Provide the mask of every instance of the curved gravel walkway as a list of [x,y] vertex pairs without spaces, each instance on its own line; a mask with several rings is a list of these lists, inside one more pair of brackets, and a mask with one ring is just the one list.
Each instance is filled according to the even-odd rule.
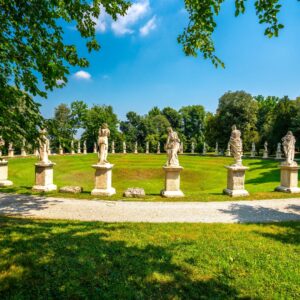
[[77,200],[61,198],[41,197],[10,194],[0,194],[0,215],[20,216],[23,217],[47,219],[60,219],[90,221],[117,222],[143,222],[162,223],[166,222],[215,223],[236,223],[259,222],[274,222],[294,220],[300,221],[300,198],[290,199],[262,200],[246,201],[210,202],[149,202],[107,201]]

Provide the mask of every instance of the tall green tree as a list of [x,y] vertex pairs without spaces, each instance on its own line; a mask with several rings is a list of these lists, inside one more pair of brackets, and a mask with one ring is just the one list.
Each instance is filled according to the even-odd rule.
[[215,135],[218,143],[221,149],[225,150],[231,133],[231,128],[234,124],[240,129],[242,133],[243,142],[245,150],[249,150],[252,142],[258,140],[258,134],[256,126],[257,121],[258,103],[251,95],[243,91],[237,91],[235,92],[228,92],[223,95],[219,100],[219,104],[217,109],[216,118],[216,122],[217,126]]

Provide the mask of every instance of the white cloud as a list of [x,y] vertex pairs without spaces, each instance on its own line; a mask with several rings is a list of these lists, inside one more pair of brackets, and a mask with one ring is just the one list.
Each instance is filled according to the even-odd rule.
[[139,29],[139,31],[141,36],[147,36],[150,32],[150,31],[154,30],[157,26],[156,21],[156,16],[153,16],[146,24]]
[[135,24],[149,12],[150,8],[149,0],[144,0],[132,4],[127,11],[126,15],[124,16],[119,16],[117,20],[111,24],[111,28],[116,35],[120,35],[131,34],[135,31],[130,27]]
[[75,78],[85,80],[90,80],[91,78],[91,74],[85,71],[79,70],[81,71],[76,72],[74,75]]
[[95,28],[96,32],[105,32],[107,28],[107,24],[109,16],[106,12],[103,6],[101,4],[100,10],[100,14],[99,18],[95,20],[96,24]]
[[61,79],[57,79],[59,80],[56,80],[56,84],[59,85],[61,85],[65,83],[65,81]]

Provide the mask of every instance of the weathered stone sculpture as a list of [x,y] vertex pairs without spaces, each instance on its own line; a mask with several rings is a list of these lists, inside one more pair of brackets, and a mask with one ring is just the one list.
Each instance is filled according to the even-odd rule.
[[180,154],[184,154],[184,145],[182,141],[180,144]]
[[191,144],[191,153],[194,154],[195,150],[195,146],[193,141]]
[[13,143],[10,142],[8,148],[8,157],[14,157],[14,152]]
[[226,156],[229,157],[231,156],[230,146],[230,142],[229,141],[227,145]]
[[238,196],[247,196],[250,194],[244,189],[245,175],[245,171],[249,168],[242,165],[243,146],[242,145],[241,132],[237,129],[235,125],[232,127],[232,131],[229,143],[230,143],[230,151],[234,158],[234,164],[224,167],[228,169],[227,174],[227,188],[223,192],[228,195],[233,197]]
[[62,155],[64,154],[64,152],[63,148],[61,144],[59,144],[59,154]]
[[206,144],[204,141],[203,145],[203,149],[202,154],[205,155],[206,155],[207,150],[206,149]]
[[83,154],[87,154],[87,148],[86,141],[84,141],[83,144]]
[[265,141],[264,146],[263,158],[268,158],[268,143],[269,142]]
[[126,147],[126,143],[127,142],[123,141],[123,154],[126,154],[127,152]]
[[218,142],[216,142],[215,151],[215,155],[218,156],[219,155]]
[[79,139],[78,142],[77,153],[80,154],[81,152],[81,144]]
[[112,150],[111,153],[114,154],[115,154],[115,143],[113,140],[111,146]]
[[93,153],[97,153],[97,144],[95,143],[94,142]]
[[75,154],[74,147],[74,142],[72,139],[71,144],[71,154],[74,155]]
[[283,159],[282,158],[281,143],[278,143],[277,146],[276,155],[276,159],[281,160],[279,159]]
[[178,154],[180,150],[180,141],[177,133],[172,130],[172,128],[168,128],[168,136],[167,141],[165,145],[165,149],[167,153],[167,160],[166,164],[163,168],[165,172],[165,189],[160,192],[163,197],[183,197],[184,195],[180,189],[180,173],[184,168],[179,165]]
[[0,187],[10,186],[13,185],[12,181],[8,180],[8,161],[7,161],[2,158],[2,148],[5,144],[5,142],[1,135],[0,137],[0,149],[1,153],[0,160]]
[[256,147],[254,142],[252,142],[251,153],[250,152],[250,157],[254,158],[256,154]]
[[146,145],[146,154],[149,154],[149,142],[147,140]]
[[161,145],[160,147],[160,142],[158,142],[157,145],[157,154],[160,154],[161,153],[160,149]]
[[91,193],[92,195],[103,196],[110,196],[116,193],[115,189],[112,186],[112,169],[114,165],[110,164],[107,159],[108,153],[108,138],[110,135],[110,131],[107,124],[105,122],[99,130],[98,137],[98,163],[91,166],[95,169],[95,187]]
[[285,137],[282,138],[282,144],[284,151],[285,157],[285,161],[281,163],[280,167],[281,171],[281,184],[274,190],[289,193],[300,193],[300,188],[298,188],[298,171],[299,167],[296,161],[294,161],[296,140],[292,132],[289,130]]
[[27,156],[26,147],[25,149],[26,145],[26,142],[24,138],[22,141],[21,154],[21,156]]
[[47,130],[43,129],[40,131],[39,146],[39,162],[35,164],[35,184],[32,189],[35,191],[44,192],[53,191],[57,189],[57,186],[53,184],[53,167],[55,164],[49,160],[48,156],[49,150],[49,144],[50,146],[49,140],[46,136],[46,131]]
[[134,154],[138,154],[138,144],[139,143],[135,142],[134,149]]

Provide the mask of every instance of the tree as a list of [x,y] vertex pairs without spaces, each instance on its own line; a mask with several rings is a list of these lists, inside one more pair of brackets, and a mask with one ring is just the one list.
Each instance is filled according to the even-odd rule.
[[[183,50],[186,55],[197,56],[199,52],[203,54],[204,59],[209,59],[216,67],[219,66],[224,67],[224,63],[215,55],[215,48],[212,36],[217,25],[215,20],[219,13],[221,8],[221,4],[226,0],[185,0],[185,7],[189,15],[189,21],[188,25],[184,30],[182,34],[178,36],[178,42],[183,45]],[[266,25],[264,33],[266,36],[270,38],[274,36],[277,37],[280,29],[284,27],[278,20],[277,16],[280,11],[281,7],[278,0],[268,0],[264,1],[260,0],[256,0],[254,3],[257,16],[260,24]],[[245,13],[245,6],[246,0],[235,0],[235,16]]]
[[83,127],[84,122],[85,123],[87,116],[88,109],[88,105],[82,101],[73,101],[71,104],[71,117],[73,126],[78,129]]
[[170,107],[167,107],[162,110],[162,115],[164,115],[168,120],[171,126],[175,131],[180,132],[182,129],[183,124],[182,121],[182,117],[180,113],[176,110]]
[[58,80],[62,80],[66,82],[70,66],[88,67],[88,60],[79,56],[75,45],[71,44],[65,44],[64,39],[64,33],[62,27],[63,21],[70,23],[74,23],[81,37],[87,41],[86,45],[89,52],[93,50],[99,50],[100,47],[95,37],[96,32],[95,27],[97,19],[103,10],[116,21],[117,15],[124,15],[130,4],[123,0],[92,0],[62,1],[52,0],[12,1],[0,0],[0,88],[6,88],[12,81],[19,88],[23,87],[29,93],[46,97],[46,92],[40,89],[38,81],[40,77],[46,90],[51,90],[56,87],[62,87],[65,83],[59,83]]
[[38,127],[42,127],[44,123],[44,120],[40,113],[39,109],[40,105],[34,102],[31,96],[24,92],[14,87],[0,88],[0,96],[1,94],[0,109],[1,112],[0,117],[0,134],[4,139],[7,143],[12,142],[21,144],[23,139],[34,146],[39,135]]
[[205,111],[204,107],[201,105],[192,105],[190,106],[186,106],[181,108],[179,111],[182,117],[183,127],[183,134],[182,138],[184,142],[188,142],[190,146],[192,141],[196,141],[197,144],[201,144],[203,142],[204,136]]
[[100,105],[95,105],[87,111],[86,119],[83,125],[84,131],[81,138],[82,141],[86,140],[87,144],[88,150],[91,151],[95,142],[97,142],[99,128],[101,127],[103,123],[107,123],[111,132],[110,139],[112,141],[118,142],[120,139],[120,135],[118,131],[118,120],[117,116],[114,112],[112,106]]
[[219,144],[220,148],[226,149],[227,145],[231,132],[231,128],[234,124],[240,129],[242,133],[243,143],[245,149],[250,149],[252,142],[258,140],[258,133],[256,129],[258,106],[257,101],[249,94],[243,91],[238,91],[236,92],[227,92],[219,99],[219,103],[216,115],[217,121],[216,119],[217,131],[215,135]]

